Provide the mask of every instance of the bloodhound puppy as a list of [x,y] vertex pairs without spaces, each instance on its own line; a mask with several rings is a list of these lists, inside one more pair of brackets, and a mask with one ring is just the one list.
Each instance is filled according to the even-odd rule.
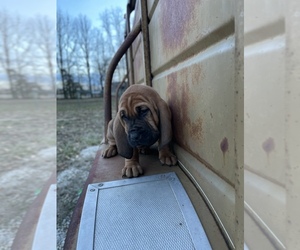
[[170,145],[172,138],[171,113],[167,104],[152,87],[142,85],[131,85],[120,98],[117,116],[109,122],[108,127],[107,135],[109,147],[103,152],[102,156],[105,158],[109,158],[119,154],[125,158],[125,165],[122,171],[122,175],[128,177],[136,177],[144,173],[139,163],[139,151],[142,151],[149,147],[158,141],[159,158],[162,164],[171,165],[176,165],[177,159],[175,155],[171,152]]

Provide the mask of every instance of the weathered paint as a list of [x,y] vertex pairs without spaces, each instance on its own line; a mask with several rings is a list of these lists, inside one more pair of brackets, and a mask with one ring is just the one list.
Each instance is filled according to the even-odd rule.
[[137,47],[134,47],[134,60],[133,65],[134,63],[135,79],[135,83],[140,83],[144,82],[144,72],[143,61],[144,63],[143,57],[143,53],[142,43],[140,42]]
[[186,46],[186,35],[192,19],[194,19],[195,12],[192,11],[195,5],[195,1],[193,0],[179,1],[181,0],[166,0],[161,2],[159,7],[162,11],[162,17],[160,21],[162,35],[163,45],[164,49],[169,49],[171,50],[177,48],[181,48]]
[[245,203],[245,241],[250,249],[259,249],[268,248],[285,249],[287,242],[285,236],[286,231],[285,222],[286,195],[285,186],[285,142],[284,138],[285,118],[285,83],[285,77],[284,73],[286,48],[285,41],[285,1],[255,0],[246,0],[245,5],[245,113]]
[[286,34],[286,48],[287,46],[285,61],[286,65],[285,90],[285,101],[285,147],[286,153],[285,157],[286,171],[286,218],[285,222],[286,233],[287,249],[297,249],[300,245],[299,233],[300,223],[299,211],[300,203],[300,181],[299,183],[300,171],[299,165],[300,159],[300,143],[299,130],[300,114],[299,110],[300,104],[300,87],[299,83],[300,75],[300,32],[299,28],[300,24],[300,17],[299,13],[300,7],[300,2],[297,0],[289,0],[286,4],[286,16],[285,20]]
[[[210,1],[159,1],[150,21],[149,30],[152,35],[150,38],[150,44],[155,50],[151,58],[152,70],[156,75],[156,72],[162,71],[166,64],[176,64],[184,55],[188,49],[194,50],[191,54],[197,54],[200,49],[210,44],[214,40],[221,40],[226,37],[221,33],[226,33],[225,36],[232,31],[233,34],[233,26],[227,28],[227,24],[231,22],[233,17],[233,1],[223,1],[223,0],[208,2]],[[210,35],[215,37],[208,40],[204,39]],[[174,11],[176,15],[170,13],[171,11],[167,14],[168,9]],[[213,32],[218,29],[220,32],[216,34]],[[178,14],[180,19],[180,20],[175,21]],[[172,39],[167,39],[168,35],[172,37]],[[221,29],[224,25],[227,29]],[[181,9],[176,7],[181,5]],[[155,46],[155,44],[160,45],[162,46]],[[178,56],[179,58],[174,61]]]
[[[234,1],[203,1],[189,0],[185,1],[173,0],[155,1],[148,1],[150,53],[152,76],[152,85],[169,105],[172,112],[172,117],[175,146],[175,150],[180,162],[191,173],[211,204],[212,212],[216,217],[222,231],[230,246],[240,248],[243,243],[242,229],[243,225],[243,193],[240,188],[242,184],[243,168],[241,164],[241,157],[237,157],[238,148],[242,148],[241,129],[242,111],[236,106],[243,92],[240,78],[236,77],[237,60],[241,55],[235,47],[236,31],[239,24],[235,24],[235,16],[241,10],[236,10]],[[142,47],[137,40],[134,45],[135,57],[135,74],[137,82],[143,83],[144,74],[141,70],[140,57]],[[136,14],[140,11],[137,4]],[[206,232],[211,233],[209,227]]]
[[[173,73],[167,76],[168,85],[167,86],[167,97],[168,103],[172,113],[172,124],[173,122],[175,140],[183,147],[186,148],[188,144],[186,140],[190,134],[194,140],[201,141],[202,137],[202,121],[201,117],[194,118],[189,115],[189,107],[196,105],[195,100],[191,98],[192,93],[190,88],[188,84],[177,84],[177,73]],[[184,75],[187,76],[186,72]]]
[[[145,83],[145,78],[144,80],[145,72],[144,66],[143,49],[143,34],[141,33],[132,44],[133,57],[134,75],[134,79],[135,83],[139,84],[141,83]],[[141,6],[140,1],[136,1],[135,12],[133,25],[134,27],[136,23],[141,20]]]

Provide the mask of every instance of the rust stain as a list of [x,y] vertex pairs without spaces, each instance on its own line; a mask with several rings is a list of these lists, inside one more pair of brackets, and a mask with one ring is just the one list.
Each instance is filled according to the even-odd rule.
[[184,0],[186,1],[178,0],[165,0],[159,2],[162,6],[162,21],[161,25],[162,29],[162,35],[164,47],[167,48],[173,49],[182,45],[185,40],[186,43],[185,33],[190,24],[190,22],[193,18],[194,14],[193,13],[194,7],[196,0]]
[[220,144],[220,147],[224,155],[226,152],[227,152],[229,147],[228,140],[225,136],[224,138]]
[[270,159],[269,154],[273,151],[275,150],[275,146],[274,139],[270,137],[264,141],[262,145],[263,150],[266,152],[268,160],[268,164],[270,164]]
[[275,146],[274,139],[270,137],[271,138],[269,138],[263,142],[262,147],[267,154],[268,154],[275,149]]
[[202,120],[199,116],[199,118],[197,118],[196,122],[195,122],[191,124],[191,128],[190,131],[193,138],[196,138],[200,140],[202,139]]
[[224,137],[220,144],[220,148],[223,154],[223,165],[224,167],[226,163],[225,159],[225,155],[227,151],[228,153],[229,145],[227,137]]
[[186,81],[178,83],[177,75],[176,71],[167,76],[168,85],[167,89],[168,97],[168,103],[172,113],[172,121],[174,132],[174,136],[177,143],[186,149],[188,144],[187,138],[191,138],[194,140],[202,140],[202,120],[200,116],[194,121],[191,120],[189,113],[191,106],[195,104],[191,97],[192,97],[192,91]]

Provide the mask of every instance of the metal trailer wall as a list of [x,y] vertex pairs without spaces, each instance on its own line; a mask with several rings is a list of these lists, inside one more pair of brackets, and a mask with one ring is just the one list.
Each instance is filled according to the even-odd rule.
[[[181,166],[192,179],[209,206],[217,221],[230,248],[242,249],[244,244],[243,235],[243,132],[243,10],[243,1],[218,0],[214,1],[180,0],[147,0],[147,9],[149,25],[150,61],[151,81],[145,79],[147,57],[144,50],[147,41],[141,33],[132,45],[134,77],[134,83],[152,85],[168,103],[172,111],[175,147],[174,148]],[[133,26],[141,19],[142,1],[136,1],[135,16]],[[204,229],[212,242],[213,233],[209,226]]]
[[283,1],[279,0],[246,0],[245,5],[245,60],[245,165],[245,243],[251,249],[299,249],[300,242],[299,237],[299,211],[296,206],[299,205],[299,154],[300,150],[299,137],[299,116],[300,98],[299,81],[300,17],[299,13],[300,7],[300,2],[296,0]]

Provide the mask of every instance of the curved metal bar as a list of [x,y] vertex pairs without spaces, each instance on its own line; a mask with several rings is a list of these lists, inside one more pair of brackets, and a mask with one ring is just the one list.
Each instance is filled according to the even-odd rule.
[[109,121],[112,119],[111,96],[111,85],[114,72],[119,62],[128,49],[139,34],[141,30],[141,21],[139,21],[134,29],[129,33],[124,41],[112,59],[108,68],[106,76],[104,92],[104,96],[105,118],[105,123],[104,125],[105,129],[104,133],[105,143],[107,142],[106,134]]

